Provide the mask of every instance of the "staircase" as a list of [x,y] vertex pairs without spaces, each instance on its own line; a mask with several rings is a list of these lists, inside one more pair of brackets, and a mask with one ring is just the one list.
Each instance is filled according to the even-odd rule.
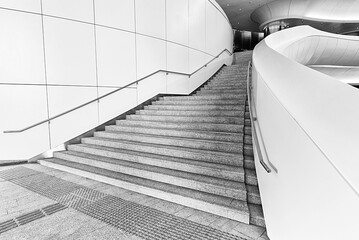
[[265,226],[254,165],[250,122],[247,102],[246,84],[247,64],[224,67],[199,90],[195,94],[188,96],[165,96],[140,110],[133,115],[128,115],[125,120],[118,120],[115,125],[106,126],[106,130],[95,132],[93,137],[81,139],[81,144],[68,145],[67,151],[54,152],[54,158],[39,160],[41,164],[54,168],[69,172],[165,200],[173,202],[249,224]]

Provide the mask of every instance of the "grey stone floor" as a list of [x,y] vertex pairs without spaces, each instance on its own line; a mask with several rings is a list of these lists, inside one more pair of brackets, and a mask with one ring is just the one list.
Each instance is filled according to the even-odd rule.
[[[193,209],[180,205],[154,198],[124,189],[99,182],[36,164],[26,164],[22,166],[54,176],[92,189],[168,213],[182,218],[226,232],[239,236],[246,239],[268,240],[266,233],[264,228],[251,225],[247,225],[218,216]],[[124,232],[101,221],[90,217],[73,209],[67,209],[42,218],[0,234],[0,239],[103,239],[141,239]],[[4,180],[0,179],[0,223],[32,211],[55,203],[55,201]],[[0,171],[20,166],[20,165],[0,167]]]

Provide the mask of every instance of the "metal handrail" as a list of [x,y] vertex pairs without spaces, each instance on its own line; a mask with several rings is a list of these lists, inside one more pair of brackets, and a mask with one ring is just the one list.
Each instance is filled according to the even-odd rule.
[[269,160],[265,146],[262,143],[263,147],[263,153],[261,149],[259,144],[259,140],[257,134],[257,130],[258,128],[258,133],[261,135],[260,127],[259,126],[256,113],[255,106],[252,101],[253,100],[252,91],[252,83],[250,77],[249,77],[251,65],[251,61],[248,62],[247,73],[247,83],[248,101],[250,116],[252,123],[253,131],[252,131],[254,139],[259,160],[260,163],[267,173],[271,173],[271,169],[266,163],[264,160],[263,155],[264,152],[264,154],[266,159],[267,159],[268,163],[277,174],[279,172],[278,171]]
[[162,70],[158,70],[139,79],[135,81],[117,89],[106,94],[102,96],[87,102],[76,107],[59,114],[54,116],[50,118],[31,125],[22,129],[16,130],[9,130],[2,132],[5,133],[18,133],[23,132],[30,129],[47,122],[49,122],[57,118],[67,114],[90,104],[115,93],[134,84],[137,84],[147,78],[158,73],[163,72],[167,74],[173,74],[182,75],[190,77],[196,73],[216,59],[223,53],[226,52],[231,56],[233,53],[228,50],[229,49],[224,49],[217,55],[198,69],[191,73],[186,73],[174,71]]

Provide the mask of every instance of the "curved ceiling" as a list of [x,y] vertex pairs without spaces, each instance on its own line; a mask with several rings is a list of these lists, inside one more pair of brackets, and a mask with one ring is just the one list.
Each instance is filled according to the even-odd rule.
[[242,30],[252,31],[257,32],[259,31],[259,24],[251,20],[251,15],[253,11],[262,6],[269,3],[275,1],[273,0],[220,0],[216,0],[221,7],[227,15],[232,25],[233,29]]
[[234,29],[252,31],[262,31],[264,26],[269,23],[277,20],[290,19],[299,19],[308,20],[326,23],[359,23],[359,0],[244,0],[216,0],[226,13]]

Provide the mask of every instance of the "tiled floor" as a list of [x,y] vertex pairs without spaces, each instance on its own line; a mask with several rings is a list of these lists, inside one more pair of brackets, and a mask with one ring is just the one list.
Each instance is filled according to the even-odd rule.
[[[244,224],[211,214],[196,210],[176,204],[133,192],[124,189],[81,177],[68,173],[49,168],[36,164],[26,164],[21,166],[45,173],[67,181],[75,183],[94,190],[161,211],[182,218],[225,232],[238,236],[244,239],[253,239],[264,240],[268,239],[264,228]],[[137,237],[124,232],[103,222],[82,213],[74,209],[69,208],[19,227],[10,230],[0,235],[0,239],[141,239]],[[4,180],[0,179],[0,222],[11,219],[23,214],[55,203],[55,201]],[[5,167],[0,167],[0,171],[15,167],[19,166],[7,166]]]

